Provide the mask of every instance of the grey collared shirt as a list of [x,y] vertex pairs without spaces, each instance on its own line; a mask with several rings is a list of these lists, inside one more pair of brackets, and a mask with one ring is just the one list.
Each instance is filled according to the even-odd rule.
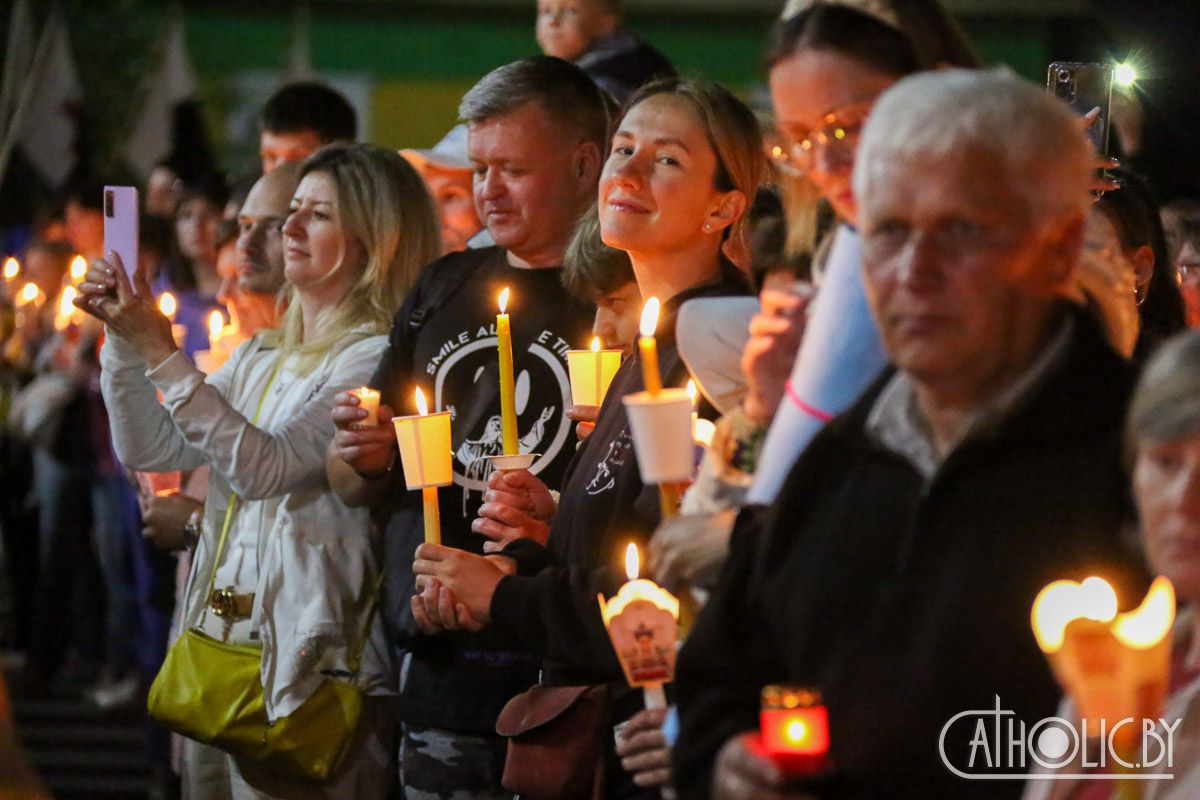
[[920,409],[912,376],[899,370],[887,384],[872,407],[866,422],[866,432],[888,449],[907,459],[926,481],[931,480],[948,455],[965,441],[995,429],[1001,421],[1019,408],[1045,379],[1066,357],[1073,331],[1073,322],[1069,317],[1022,376],[981,405],[965,414],[950,441],[945,456],[939,456],[928,420]]

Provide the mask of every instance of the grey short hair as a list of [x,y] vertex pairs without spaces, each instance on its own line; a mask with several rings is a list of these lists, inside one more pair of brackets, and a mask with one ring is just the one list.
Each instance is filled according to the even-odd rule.
[[1200,329],[1181,333],[1161,345],[1143,371],[1131,402],[1127,427],[1128,446],[1134,454],[1139,440],[1168,441],[1200,435]]
[[511,113],[531,102],[536,102],[560,125],[579,134],[581,141],[594,142],[604,150],[608,134],[608,115],[602,92],[585,72],[570,62],[549,56],[539,56],[506,64],[488,73],[465,94],[459,107],[459,119],[468,126]]
[[1031,215],[1068,213],[1085,214],[1092,201],[1089,192],[1095,157],[1078,119],[1059,99],[1005,70],[975,71],[956,69],[920,73],[901,80],[881,96],[871,113],[862,134],[853,177],[853,190],[860,200],[868,196],[872,179],[883,165],[898,158],[939,158],[963,150],[967,145],[984,148],[994,154],[1007,175],[1023,176],[1035,174],[1053,177],[1014,187],[1026,198]]

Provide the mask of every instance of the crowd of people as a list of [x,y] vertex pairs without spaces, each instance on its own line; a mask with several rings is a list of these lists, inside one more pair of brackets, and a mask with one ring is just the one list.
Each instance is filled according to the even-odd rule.
[[[169,649],[193,635],[258,654],[263,720],[283,730],[339,683],[362,694],[349,720],[288,734],[305,741],[349,730],[325,780],[292,773],[255,751],[146,726],[146,746],[161,792],[191,798],[804,798],[1115,797],[1113,782],[1040,775],[965,782],[975,741],[945,741],[949,720],[1000,703],[1023,724],[1073,712],[1028,623],[1034,597],[1051,581],[1104,574],[1132,608],[1156,573],[1170,577],[1180,600],[1166,713],[1193,723],[1200,655],[1190,603],[1200,597],[1200,339],[1200,199],[1159,202],[1143,177],[1094,150],[1083,120],[1052,94],[1003,70],[985,70],[939,0],[791,0],[765,39],[771,108],[755,110],[717,82],[679,76],[663,54],[622,26],[620,0],[537,0],[539,55],[499,66],[462,96],[458,125],[432,148],[393,151],[360,142],[352,106],[319,82],[283,86],[260,114],[261,173],[239,180],[167,158],[144,186],[137,264],[105,250],[103,181],[75,179],[2,279],[0,378],[5,645],[24,656],[9,689],[24,696],[84,692],[102,710],[143,705]],[[647,557],[647,574],[683,600],[681,647],[664,708],[628,684],[598,604],[627,582],[622,558],[630,541]],[[698,386],[698,415],[716,423],[689,482],[666,489],[643,481],[624,398],[646,389],[646,355],[665,387]],[[773,685],[817,691],[829,715],[829,762],[803,779],[761,749],[762,692]],[[441,537],[427,537],[430,494],[408,490],[392,419],[418,413],[417,393],[452,420],[453,482],[434,490]],[[566,355],[596,338],[623,358],[600,406],[573,402]],[[1170,781],[1146,783],[1146,797],[1191,798],[1200,786],[1200,751],[1185,725]],[[504,383],[511,382],[522,469],[494,469],[490,459],[508,451]],[[654,351],[638,346],[639,319],[649,298],[661,300]],[[498,309],[511,315],[512,371],[497,358]],[[222,716],[211,699],[193,713]]]

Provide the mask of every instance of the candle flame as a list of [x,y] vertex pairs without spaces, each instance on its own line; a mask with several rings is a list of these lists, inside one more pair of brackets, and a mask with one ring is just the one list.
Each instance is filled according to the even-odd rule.
[[422,390],[418,387],[415,391],[415,402],[419,415],[424,416],[428,414],[428,407],[426,399]]
[[18,297],[18,303],[23,304],[30,303],[37,299],[40,293],[38,286],[32,282],[27,282],[23,287]]
[[640,560],[640,556],[638,548],[636,544],[631,542],[627,547],[625,558],[625,565],[627,577],[631,581],[637,579],[639,574]]
[[1144,650],[1155,646],[1169,633],[1175,616],[1175,594],[1170,580],[1163,576],[1159,576],[1153,582],[1142,604],[1136,610],[1117,616],[1112,626],[1112,632],[1116,639],[1124,645],[1133,649]]
[[18,260],[14,257],[10,257],[4,261],[3,273],[4,279],[8,281],[14,280],[18,275],[20,271],[20,265]]
[[1117,616],[1117,598],[1109,582],[1094,576],[1086,579],[1081,583],[1065,580],[1056,581],[1046,586],[1038,595],[1034,603],[1032,614],[1033,629],[1040,647],[1045,653],[1056,653],[1062,648],[1066,629],[1069,623],[1077,619],[1089,619],[1103,623],[1111,622]]
[[598,352],[600,349],[600,341],[599,337],[594,336],[591,342],[590,348],[592,352]]
[[509,298],[510,290],[507,286],[500,293],[498,302],[500,314],[502,314],[506,312],[507,303]]
[[70,274],[72,281],[77,282],[81,281],[86,274],[87,268],[87,263],[83,256],[77,254],[72,260],[70,266]]
[[805,744],[809,736],[810,730],[808,725],[805,721],[798,719],[792,719],[787,724],[784,733],[786,739],[790,744],[798,746]]
[[691,403],[693,410],[695,410],[697,403],[697,389],[694,380],[689,379],[686,389],[687,395]]
[[639,330],[641,337],[653,337],[657,326],[660,304],[657,298],[651,297],[645,303],[643,309],[640,322]]
[[221,337],[224,326],[224,318],[220,312],[214,310],[210,315],[208,321],[208,326],[210,339]]
[[65,318],[69,318],[74,313],[75,309],[73,302],[78,295],[78,293],[74,286],[69,285],[64,288],[60,297],[59,306],[59,314]]
[[174,321],[177,310],[177,301],[171,292],[165,292],[160,296],[158,305],[161,312],[170,319]]

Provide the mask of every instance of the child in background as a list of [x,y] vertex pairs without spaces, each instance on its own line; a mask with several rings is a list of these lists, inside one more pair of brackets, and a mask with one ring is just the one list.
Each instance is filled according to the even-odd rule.
[[675,75],[676,71],[670,61],[661,52],[621,26],[621,0],[537,0],[536,38],[544,54],[574,62],[619,103],[623,104],[633,90],[655,78]]

